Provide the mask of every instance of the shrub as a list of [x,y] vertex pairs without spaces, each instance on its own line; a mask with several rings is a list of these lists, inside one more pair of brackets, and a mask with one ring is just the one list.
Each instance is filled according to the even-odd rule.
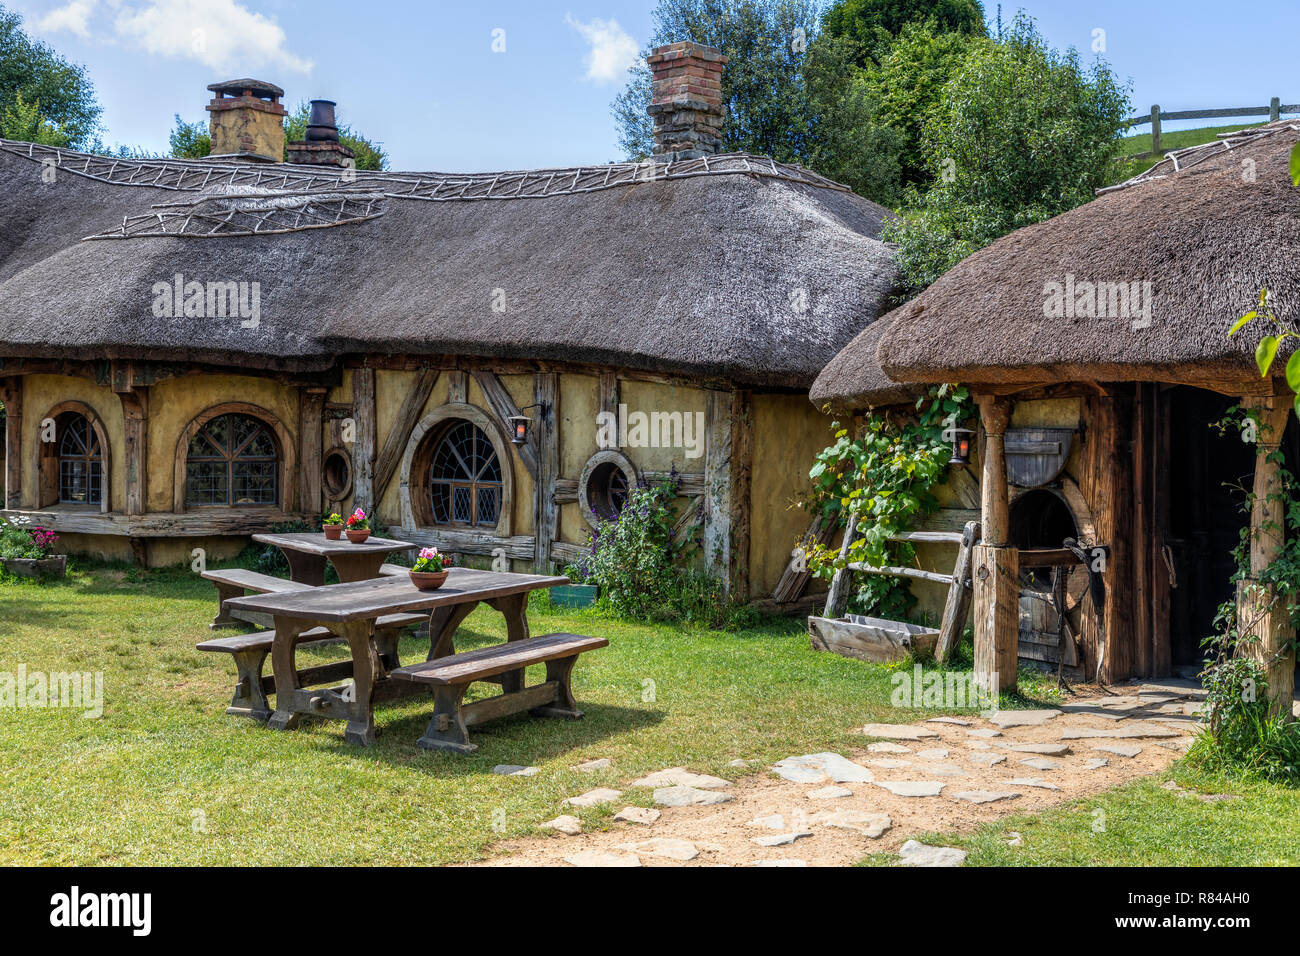
[[656,484],[633,489],[618,516],[600,522],[589,538],[589,551],[565,571],[575,582],[595,584],[600,588],[599,604],[614,613],[628,618],[659,622],[676,621],[716,628],[737,628],[752,620],[753,612],[730,603],[723,582],[706,572],[683,566],[689,547],[677,547],[672,540],[675,518],[671,505],[677,493],[677,482],[672,478]]
[[13,559],[40,559],[48,556],[53,546],[58,540],[58,535],[40,526],[29,526],[13,524],[0,519],[0,558]]

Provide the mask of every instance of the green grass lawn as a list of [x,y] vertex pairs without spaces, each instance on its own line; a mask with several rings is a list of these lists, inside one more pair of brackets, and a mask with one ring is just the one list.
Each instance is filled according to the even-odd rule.
[[[1122,182],[1149,169],[1157,162],[1157,158],[1149,156],[1152,145],[1152,138],[1149,132],[1126,137],[1121,140],[1123,160],[1111,180],[1111,184]],[[1256,124],[1244,124],[1173,131],[1162,131],[1162,149],[1167,151],[1202,144],[1216,140],[1220,134],[1244,129]]]
[[[1206,775],[1179,761],[1167,774],[1140,779],[1094,797],[1066,803],[1039,815],[1007,816],[968,834],[932,833],[917,838],[923,842],[968,850],[967,866],[1295,866],[1300,864],[1300,791],[1285,786]],[[865,858],[863,865],[884,866],[895,864],[897,855],[881,853]],[[1205,802],[1195,795],[1232,795],[1235,799]],[[1163,788],[1171,779],[1183,792]],[[1020,834],[1020,846],[1009,845],[1014,833]]]
[[[800,752],[853,747],[850,729],[872,720],[911,720],[920,713],[890,708],[890,669],[811,651],[800,621],[777,620],[741,633],[687,632],[666,626],[633,625],[584,612],[562,611],[538,594],[529,613],[534,634],[563,630],[608,635],[612,646],[583,656],[575,672],[575,691],[587,718],[574,722],[520,717],[473,730],[480,751],[470,757],[427,752],[414,746],[429,716],[429,700],[414,699],[378,708],[379,745],[363,750],[342,743],[342,723],[305,720],[299,730],[279,734],[223,712],[232,688],[234,668],[225,656],[195,651],[216,608],[214,587],[186,570],[139,572],[91,565],[52,585],[0,584],[0,672],[103,671],[105,707],[101,720],[63,709],[0,709],[0,864],[445,863],[475,859],[494,840],[527,834],[559,813],[564,797],[677,764],[735,779],[742,771],[726,766],[733,758],[775,760]],[[502,618],[482,607],[465,622],[459,649],[505,640]],[[542,772],[528,779],[493,775],[490,768],[501,763],[536,765]],[[615,768],[589,775],[569,767],[595,757],[611,757]],[[400,648],[406,660],[422,659],[428,643],[407,637]],[[598,825],[622,805],[580,813]],[[345,652],[329,647],[299,661],[337,659]],[[631,790],[627,802],[649,806],[649,791]]]

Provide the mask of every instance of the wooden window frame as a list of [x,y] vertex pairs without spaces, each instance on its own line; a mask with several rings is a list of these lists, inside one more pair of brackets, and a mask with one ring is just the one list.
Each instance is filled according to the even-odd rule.
[[[400,468],[399,502],[403,528],[422,529],[436,533],[481,534],[504,538],[511,536],[513,504],[513,477],[514,457],[511,453],[511,446],[493,416],[479,407],[465,403],[448,403],[429,413],[413,428]],[[451,525],[436,525],[432,523],[432,513],[428,498],[429,469],[435,444],[448,424],[455,420],[468,421],[486,435],[496,454],[501,470],[501,492],[500,509],[495,527]]]
[[[173,509],[175,513],[193,512],[254,512],[260,510],[273,512],[290,513],[296,500],[297,484],[296,442],[281,420],[267,409],[247,403],[232,402],[209,407],[192,419],[179,436],[174,453]],[[245,415],[257,419],[269,428],[277,447],[277,500],[269,504],[235,505],[186,505],[186,488],[188,453],[191,441],[210,420],[227,414]]]
[[[112,509],[112,456],[107,431],[100,416],[86,403],[74,399],[58,403],[36,422],[37,470],[37,510],[60,509],[91,513],[110,513]],[[56,427],[55,442],[41,442],[41,428],[44,421],[52,418],[57,422],[60,417],[72,414],[80,415],[89,423],[99,443],[101,452],[101,501],[97,504],[80,504],[59,502],[59,466],[62,435]]]

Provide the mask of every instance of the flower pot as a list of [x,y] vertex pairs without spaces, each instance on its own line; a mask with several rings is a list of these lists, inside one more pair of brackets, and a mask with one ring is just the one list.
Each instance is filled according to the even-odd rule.
[[448,570],[437,572],[421,572],[412,570],[408,572],[411,580],[418,590],[432,590],[441,587],[449,574]]
[[349,529],[344,532],[351,543],[358,544],[365,542],[371,534],[369,529],[354,530]]
[[341,540],[343,529],[341,525],[323,525],[324,537],[329,540]]
[[598,586],[585,584],[571,584],[549,588],[550,600],[558,606],[574,608],[586,608],[594,605],[598,597]]
[[41,559],[22,558],[0,559],[0,564],[9,572],[17,576],[36,579],[46,575],[61,577],[66,575],[66,555],[54,555]]

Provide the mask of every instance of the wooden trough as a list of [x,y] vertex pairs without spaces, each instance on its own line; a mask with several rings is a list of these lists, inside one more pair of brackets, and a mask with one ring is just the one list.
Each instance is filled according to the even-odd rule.
[[932,656],[939,636],[939,630],[914,624],[858,615],[848,615],[842,618],[808,617],[810,642],[814,650],[829,651],[845,656],[872,662],[883,663],[902,660],[910,656]]

